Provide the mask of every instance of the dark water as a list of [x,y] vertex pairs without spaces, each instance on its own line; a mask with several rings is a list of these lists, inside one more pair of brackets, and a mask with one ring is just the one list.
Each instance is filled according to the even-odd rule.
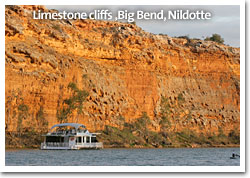
[[91,150],[22,150],[6,151],[5,162],[6,166],[240,166],[240,159],[229,159],[233,152],[239,154],[240,154],[240,148],[198,148],[194,149],[188,148],[170,148],[168,149],[113,149]]

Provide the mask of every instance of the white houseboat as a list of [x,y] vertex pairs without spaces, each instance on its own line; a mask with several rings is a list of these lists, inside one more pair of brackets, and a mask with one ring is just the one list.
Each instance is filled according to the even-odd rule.
[[77,149],[98,149],[103,148],[103,144],[102,142],[98,142],[96,136],[101,133],[91,133],[88,131],[84,125],[75,123],[64,123],[60,124],[54,125],[46,135],[43,135],[45,138],[43,143],[41,143],[41,149],[44,150],[54,150]]

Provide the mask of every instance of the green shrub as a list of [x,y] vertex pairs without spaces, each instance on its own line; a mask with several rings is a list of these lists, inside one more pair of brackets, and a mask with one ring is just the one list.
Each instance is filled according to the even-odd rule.
[[52,26],[52,28],[60,32],[60,33],[63,32],[60,26],[61,25],[56,24]]
[[37,120],[41,130],[43,131],[47,131],[48,127],[48,121],[46,120],[44,112],[43,107],[40,107],[39,111],[37,112],[36,117]]
[[28,110],[29,110],[28,106],[23,103],[19,105],[18,108],[18,113],[17,126],[17,130],[18,132],[22,132],[23,130],[23,126],[22,124],[23,120],[27,118],[28,116]]
[[179,100],[177,101],[184,102],[185,100],[182,93],[179,93],[177,99]]
[[184,36],[180,36],[176,37],[179,38],[186,39],[189,43],[190,41],[189,35],[185,35]]
[[120,147],[124,146],[124,144],[134,145],[138,142],[135,140],[139,139],[137,137],[133,135],[130,129],[125,128],[122,130],[119,129],[115,127],[106,125],[102,135],[101,134],[101,139],[105,140],[103,141],[111,145],[117,146]]
[[64,108],[57,110],[57,118],[60,123],[62,122],[66,122],[68,117],[70,116],[75,109],[77,110],[77,114],[81,114],[83,109],[83,103],[87,97],[89,95],[87,91],[83,90],[85,89],[80,90],[75,83],[71,82],[68,84],[68,88],[73,91],[71,97],[62,101],[64,102],[62,103],[67,105],[62,107]]
[[206,36],[205,41],[212,41],[222,44],[224,43],[224,39],[218,34],[213,34],[212,37],[207,37]]
[[28,112],[28,106],[22,103],[22,105],[21,103],[18,107],[18,111],[24,112]]
[[161,119],[159,124],[161,125],[161,131],[163,132],[167,132],[168,130],[168,128],[170,128],[172,124],[171,125],[171,120],[169,119],[170,111],[171,106],[170,105],[168,98],[164,97],[161,97],[160,109]]
[[160,108],[161,106],[161,113],[162,115],[169,114],[169,113],[171,106],[170,106],[168,98],[162,96],[161,99]]
[[228,135],[228,136],[230,143],[235,144],[240,144],[240,133],[236,132],[233,130],[231,130],[229,134]]

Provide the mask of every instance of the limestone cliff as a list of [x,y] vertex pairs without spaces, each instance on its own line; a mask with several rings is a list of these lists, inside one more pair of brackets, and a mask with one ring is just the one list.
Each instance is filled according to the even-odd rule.
[[198,133],[210,134],[222,131],[226,134],[233,130],[239,132],[240,120],[240,49],[202,40],[190,40],[179,38],[172,38],[166,35],[155,35],[144,31],[136,25],[109,21],[85,20],[36,20],[32,18],[32,10],[51,11],[41,6],[6,6],[5,13],[5,76],[6,80],[5,89],[6,117],[5,115],[6,131],[27,130],[37,131],[45,126],[45,130],[58,122],[57,112],[65,105],[64,100],[72,96],[72,90],[68,87],[69,83],[75,83],[78,88],[86,90],[89,94],[83,104],[83,112],[78,115],[76,109],[68,119],[68,122],[79,122],[84,124],[92,131],[103,130],[106,125],[122,128],[124,123],[132,123],[145,112],[149,116],[151,123],[147,126],[150,130],[158,132],[161,130],[162,110],[163,101],[167,110],[167,120],[171,123],[167,130],[176,132],[188,129]]

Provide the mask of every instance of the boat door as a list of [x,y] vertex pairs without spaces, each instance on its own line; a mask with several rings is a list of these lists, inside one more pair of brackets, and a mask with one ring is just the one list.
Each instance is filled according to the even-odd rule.
[[74,138],[76,137],[70,137],[69,140],[69,147],[75,146],[76,139]]

